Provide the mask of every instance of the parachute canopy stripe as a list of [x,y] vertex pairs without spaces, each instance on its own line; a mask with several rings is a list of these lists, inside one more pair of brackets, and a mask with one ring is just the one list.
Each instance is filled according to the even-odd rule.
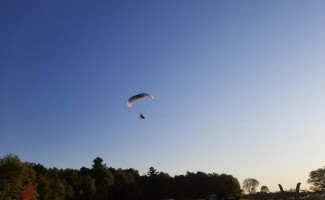
[[135,95],[130,98],[129,99],[127,102],[127,106],[130,107],[131,107],[131,106],[134,102],[139,100],[143,98],[149,97],[149,98],[153,99],[155,98],[151,95],[146,93],[142,93]]

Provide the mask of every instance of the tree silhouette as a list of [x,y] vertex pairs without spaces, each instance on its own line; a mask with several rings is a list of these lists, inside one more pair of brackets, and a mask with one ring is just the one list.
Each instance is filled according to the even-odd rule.
[[240,196],[242,192],[238,180],[231,175],[223,174],[219,175],[215,173],[209,174],[202,172],[186,172],[186,175],[177,175],[172,177],[167,173],[157,171],[154,167],[150,167],[148,171],[145,175],[140,176],[138,171],[134,169],[115,169],[106,165],[101,157],[96,157],[93,161],[92,168],[82,167],[79,169],[68,169],[46,168],[40,164],[30,163],[22,163],[18,156],[10,155],[0,158],[0,199],[17,199],[32,200],[36,199],[49,200],[106,200],[110,199],[121,200],[157,200],[173,198],[176,199],[203,199],[209,194],[213,193],[222,198],[231,193]]
[[269,188],[266,186],[262,186],[261,188],[261,192],[264,193],[268,193],[269,192]]
[[[15,155],[9,154],[0,159],[0,199],[18,199],[22,194],[26,195],[30,195],[28,189],[33,187],[33,183],[35,182],[36,175],[34,170],[30,168],[27,163],[22,163],[19,157]],[[36,197],[36,192],[35,195]]]
[[252,178],[248,178],[244,180],[243,183],[243,187],[247,192],[251,194],[252,192],[252,194],[256,193],[256,187],[258,187],[259,183],[256,179]]
[[325,190],[325,166],[322,168],[320,168],[316,170],[312,171],[309,173],[309,177],[307,181],[308,183],[312,184],[311,189],[315,191]]

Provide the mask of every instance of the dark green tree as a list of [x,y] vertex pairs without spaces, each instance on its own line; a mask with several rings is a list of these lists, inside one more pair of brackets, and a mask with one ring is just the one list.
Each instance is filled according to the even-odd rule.
[[158,175],[159,173],[155,168],[151,166],[149,169],[148,173],[147,171],[147,176],[149,177],[153,177]]
[[320,168],[316,170],[312,171],[309,173],[309,177],[307,181],[309,184],[313,184],[312,185],[310,188],[315,191],[320,191],[325,189],[325,166],[322,168]]
[[[166,173],[157,171],[154,167],[150,167],[146,175],[140,176],[138,171],[133,169],[120,169],[108,168],[99,157],[95,158],[91,169],[83,167],[78,170],[74,169],[68,169],[46,168],[40,164],[28,163],[22,163],[17,156],[10,155],[0,159],[0,199],[10,198],[13,199],[29,199],[34,198],[39,194],[39,199],[46,200],[106,200],[110,199],[121,200],[156,200],[173,198],[176,199],[204,199],[208,194],[215,193],[220,199],[231,193],[240,196],[242,192],[240,185],[237,179],[231,175],[223,174],[219,175],[215,173],[209,174],[202,172],[188,172],[184,175],[172,177]],[[17,181],[11,177],[19,177]]]
[[96,190],[95,183],[95,179],[90,177],[91,176],[85,175],[80,177],[79,187],[78,188],[79,190],[77,194],[78,195],[76,199],[85,200],[92,200],[94,197]]
[[79,176],[78,170],[72,169],[66,169],[62,170],[62,169],[59,171],[61,179],[64,179],[66,182],[66,186],[65,191],[66,189],[66,195],[65,199],[68,200],[72,200],[76,198],[75,196],[77,195],[76,191],[78,191],[79,181],[80,177]]
[[165,179],[167,174],[163,173],[159,173],[154,167],[150,167],[148,172],[146,176],[142,177],[142,186],[144,193],[145,199],[151,200],[158,199],[162,199],[166,198],[167,194],[166,189],[167,188],[169,187],[165,185],[166,183]]
[[105,200],[109,198],[112,193],[111,189],[114,184],[114,178],[111,172],[103,162],[104,161],[100,158],[98,157],[94,159],[93,164],[91,171],[92,172],[92,176],[95,180],[96,191],[95,195],[95,199],[101,200]]
[[269,192],[269,188],[266,186],[262,186],[261,188],[261,192],[264,193],[268,193]]
[[49,178],[47,169],[43,166],[39,164],[30,163],[29,165],[33,168],[36,173],[36,185],[37,185],[36,189],[39,195],[39,198],[43,200],[49,200],[51,195],[50,182],[50,178]]
[[134,180],[134,178],[127,175],[127,174],[124,170],[120,169],[118,169],[114,174],[114,199],[118,199],[125,200],[132,199],[131,188],[131,184]]
[[259,183],[256,179],[252,178],[248,178],[244,180],[243,183],[243,187],[249,194],[253,194],[256,193],[256,187],[258,187]]
[[[21,162],[20,158],[15,155],[9,154],[0,159],[0,199],[19,199],[22,192],[30,187],[34,187],[36,175],[34,170],[26,163]],[[37,194],[35,191],[34,197],[32,197],[36,199]]]
[[230,194],[233,194],[237,196],[241,196],[242,191],[240,187],[240,184],[237,178],[233,177],[232,175],[222,174],[218,176],[219,187],[220,187],[217,193],[219,197],[223,197]]
[[47,183],[49,186],[49,199],[58,200],[64,200],[66,199],[66,195],[68,194],[66,189],[67,187],[67,183],[64,178],[63,180],[60,176],[59,171],[57,168],[49,168],[47,172]]

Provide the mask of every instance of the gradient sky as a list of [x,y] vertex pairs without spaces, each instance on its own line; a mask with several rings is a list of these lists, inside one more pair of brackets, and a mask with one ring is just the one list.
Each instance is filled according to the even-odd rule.
[[[2,0],[0,4],[0,157],[12,153],[20,156],[23,161],[40,163],[47,167],[70,168],[91,167],[94,158],[100,156],[107,165],[116,168],[134,168],[144,175],[151,166],[170,175],[179,175],[187,172],[226,173],[235,176],[241,183],[248,177],[257,179],[261,186],[268,186],[271,191],[277,191],[279,182],[286,189],[294,188],[297,182],[302,182],[301,188],[309,188],[307,181],[309,172],[324,166],[325,114],[325,1],[319,1],[176,1],[172,0],[144,1],[62,1],[24,1]],[[146,92],[155,96],[155,100],[144,100],[129,108],[125,104],[129,97],[140,92]],[[144,112],[147,119],[139,121],[138,112]]]

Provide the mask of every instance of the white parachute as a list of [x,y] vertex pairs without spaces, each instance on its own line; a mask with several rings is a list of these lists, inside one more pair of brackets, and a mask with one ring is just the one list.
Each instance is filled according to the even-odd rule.
[[129,99],[127,102],[127,106],[130,107],[131,107],[133,103],[141,99],[149,97],[148,98],[154,99],[155,98],[151,95],[146,93],[141,93],[136,95],[135,95],[130,98]]

